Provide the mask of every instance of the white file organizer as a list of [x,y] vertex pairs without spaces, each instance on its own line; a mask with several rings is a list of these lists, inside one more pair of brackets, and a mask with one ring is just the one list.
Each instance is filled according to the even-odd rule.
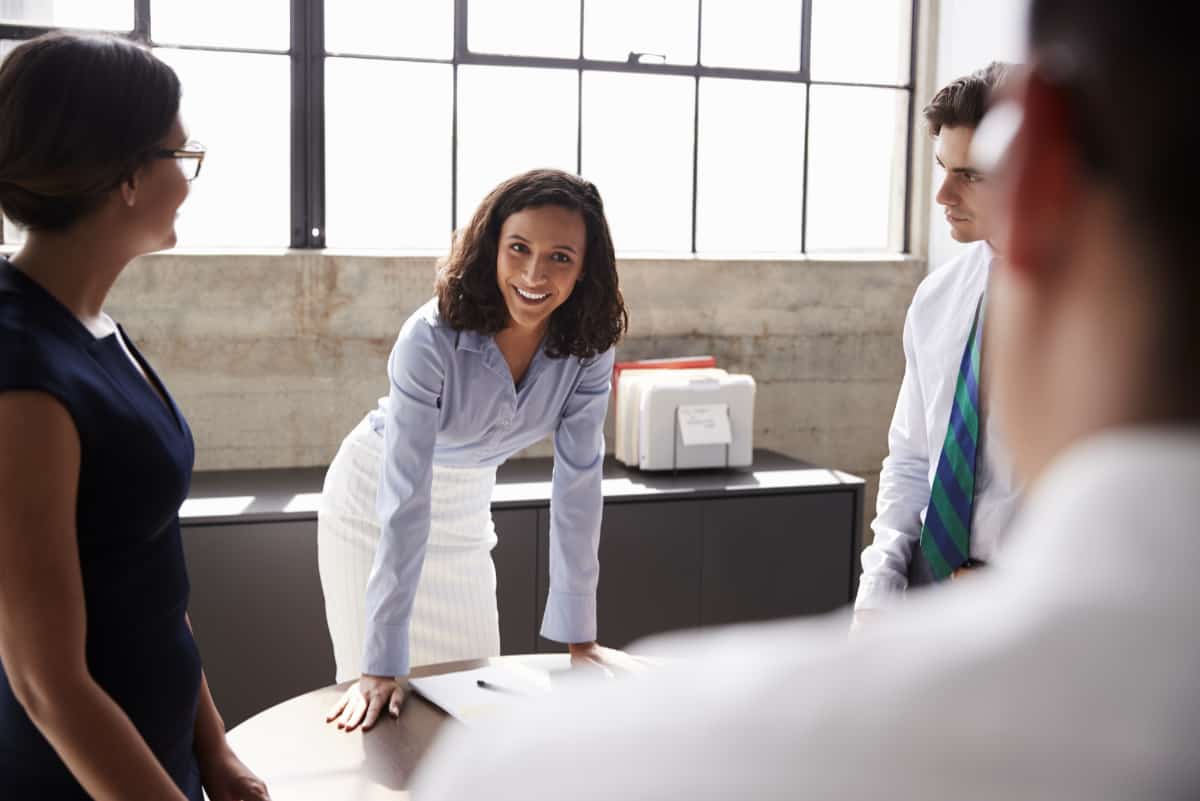
[[654,385],[668,385],[683,384],[698,378],[724,378],[728,372],[718,368],[690,368],[686,369],[657,369],[624,371],[620,376],[616,394],[616,418],[614,455],[617,460],[631,467],[640,467],[640,415],[642,394],[645,388]]
[[[749,375],[726,375],[650,384],[642,387],[638,420],[638,467],[643,470],[677,470],[735,466],[742,467],[752,465],[755,382]],[[727,415],[728,429],[717,417],[722,410]]]

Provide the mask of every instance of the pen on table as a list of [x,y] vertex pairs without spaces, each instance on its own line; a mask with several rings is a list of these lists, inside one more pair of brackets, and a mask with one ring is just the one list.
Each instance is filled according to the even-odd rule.
[[524,695],[526,694],[516,690],[489,682],[482,679],[477,679],[476,684],[479,688],[492,691],[516,695]]

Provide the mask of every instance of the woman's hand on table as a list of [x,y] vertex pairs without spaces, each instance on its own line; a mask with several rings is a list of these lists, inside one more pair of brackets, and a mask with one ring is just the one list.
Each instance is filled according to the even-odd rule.
[[604,647],[595,642],[568,644],[572,668],[598,671],[609,677],[622,673],[631,673],[646,670],[650,663],[643,659],[620,650]]
[[364,732],[369,730],[375,725],[385,708],[392,717],[398,717],[407,692],[394,677],[374,676],[364,674],[359,681],[351,685],[343,695],[330,709],[326,717],[326,723],[332,723],[336,721],[338,728],[350,732],[361,726]]
[[266,784],[243,763],[228,746],[224,745],[217,753],[207,755],[197,754],[203,787],[210,801],[270,801],[270,797]]

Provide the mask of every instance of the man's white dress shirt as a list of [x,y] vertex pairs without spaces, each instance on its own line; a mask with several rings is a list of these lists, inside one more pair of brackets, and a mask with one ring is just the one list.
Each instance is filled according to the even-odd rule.
[[[862,569],[855,609],[886,609],[905,593],[910,562],[919,552],[920,535],[948,425],[964,351],[979,302],[984,294],[994,253],[985,241],[972,244],[962,255],[929,275],[920,285],[908,310],[903,335],[906,367],[889,433],[889,452],[882,465],[873,530],[875,541],[862,552]],[[1018,487],[985,402],[982,431],[977,457],[975,497],[970,536],[970,557],[990,562],[996,558],[1002,539],[1016,512],[1019,499]],[[989,378],[984,367],[980,393],[986,398]]]
[[452,727],[422,763],[413,790],[418,801],[568,799],[579,801],[623,799],[845,799],[1021,801],[1182,801],[1200,796],[1200,564],[1200,428],[1112,431],[1079,444],[1061,457],[1033,488],[1003,555],[991,570],[911,599],[889,615],[889,622],[848,641],[844,618],[747,626],[660,640],[645,647],[680,659],[666,668],[623,680],[584,682],[534,702],[524,714],[470,730]]

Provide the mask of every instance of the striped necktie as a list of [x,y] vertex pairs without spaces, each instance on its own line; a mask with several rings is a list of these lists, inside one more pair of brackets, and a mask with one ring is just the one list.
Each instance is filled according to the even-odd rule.
[[930,500],[920,538],[920,545],[936,580],[941,581],[948,577],[969,559],[970,532],[975,491],[976,464],[980,431],[979,401],[980,379],[980,318],[983,301],[982,297],[977,308],[962,359],[947,432],[934,479]]

